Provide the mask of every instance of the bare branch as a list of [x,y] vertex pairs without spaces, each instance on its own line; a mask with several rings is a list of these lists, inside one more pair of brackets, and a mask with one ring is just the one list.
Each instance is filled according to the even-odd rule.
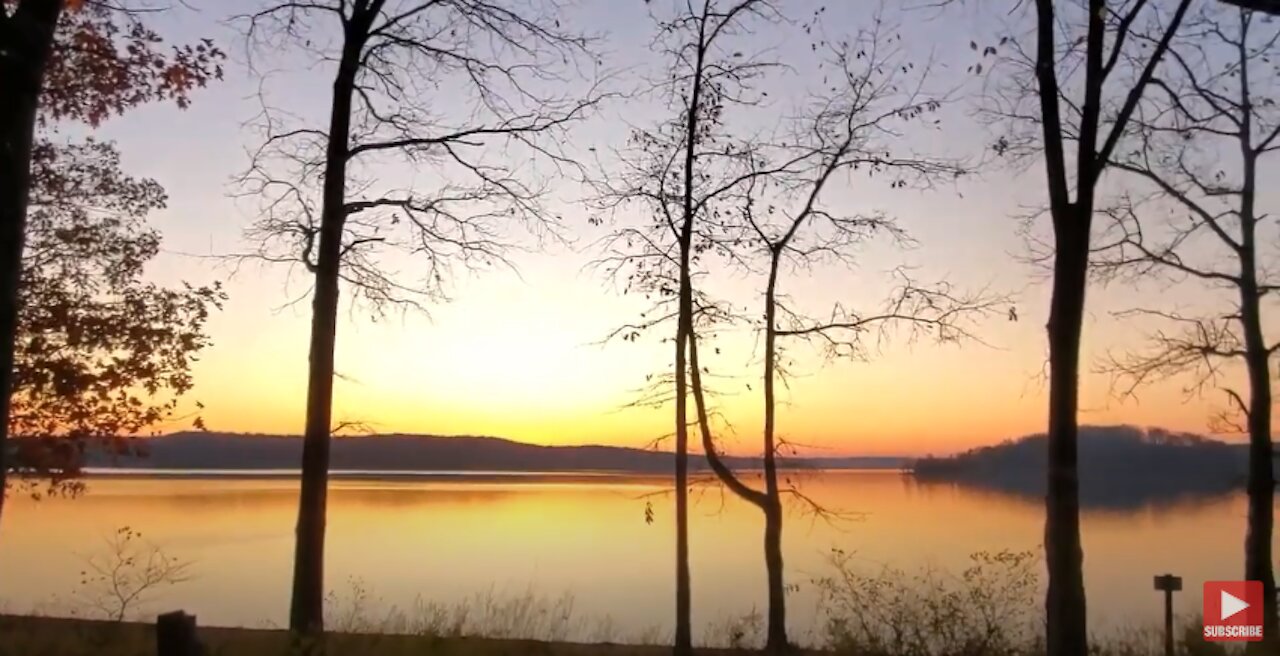
[[[1242,430],[1250,405],[1241,394],[1221,384],[1227,363],[1242,362],[1251,373],[1248,398],[1270,394],[1269,360],[1275,351],[1268,347],[1261,298],[1279,288],[1275,276],[1273,236],[1262,237],[1263,217],[1258,210],[1258,172],[1265,147],[1280,121],[1275,101],[1265,94],[1279,81],[1270,59],[1280,38],[1280,28],[1252,29],[1248,11],[1206,5],[1186,20],[1182,31],[1170,42],[1168,57],[1153,85],[1161,91],[1150,95],[1135,114],[1123,155],[1114,156],[1112,165],[1133,180],[1153,187],[1153,194],[1135,202],[1128,194],[1102,212],[1111,219],[1092,255],[1093,270],[1106,282],[1122,276],[1132,282],[1161,277],[1192,281],[1223,290],[1221,309],[1183,310],[1141,308],[1118,314],[1152,326],[1145,349],[1119,355],[1109,354],[1098,370],[1111,375],[1120,397],[1132,397],[1142,386],[1180,376],[1184,394],[1197,395],[1210,388],[1221,388],[1228,396],[1229,408],[1212,419],[1212,425],[1221,430]],[[1147,33],[1136,37],[1149,45],[1160,40]]]
[[[312,274],[318,271],[323,238],[321,193],[332,154],[339,153],[346,191],[341,210],[340,278],[354,288],[353,300],[368,300],[376,310],[386,306],[422,307],[423,302],[449,298],[447,286],[457,268],[471,269],[511,265],[505,254],[516,248],[512,227],[526,231],[534,240],[561,239],[559,220],[543,204],[552,179],[581,168],[575,154],[567,149],[566,131],[610,96],[589,80],[584,88],[572,88],[581,62],[594,60],[591,37],[561,27],[561,5],[555,0],[545,0],[521,10],[480,0],[279,2],[238,19],[245,31],[249,52],[277,49],[286,40],[321,60],[337,63],[339,78],[349,69],[352,98],[347,134],[330,135],[328,130],[305,125],[274,106],[264,93],[258,126],[264,137],[241,181],[242,194],[260,201],[261,217],[248,235],[260,244],[258,251],[234,257],[303,264]],[[395,157],[409,162],[424,177],[439,181],[435,190],[399,188],[380,182]],[[402,250],[422,256],[415,280],[400,280],[405,274],[386,270],[383,255]],[[449,85],[456,110],[445,110],[437,101],[439,85]],[[523,164],[531,159],[549,165],[554,171],[538,177]]]
[[1119,354],[1108,354],[1096,371],[1112,376],[1114,390],[1122,397],[1133,397],[1141,387],[1186,373],[1189,377],[1183,387],[1184,394],[1191,396],[1199,395],[1203,390],[1216,386],[1226,361],[1244,357],[1245,353],[1232,325],[1234,321],[1228,318],[1212,319],[1185,316],[1176,312],[1140,308],[1117,313],[1118,318],[1140,317],[1163,320],[1173,326],[1172,330],[1157,329],[1149,338],[1147,348],[1141,351]]
[[967,294],[956,292],[950,284],[944,282],[928,287],[918,285],[904,268],[893,273],[900,282],[880,312],[863,315],[837,304],[827,320],[819,321],[803,318],[783,308],[785,327],[778,330],[776,334],[813,340],[825,347],[832,356],[866,360],[871,353],[866,338],[875,334],[875,345],[883,344],[895,330],[905,329],[910,343],[922,336],[929,336],[939,343],[966,341],[985,343],[974,331],[973,325],[977,320],[997,314],[1004,314],[1010,303],[1010,298],[985,292]]

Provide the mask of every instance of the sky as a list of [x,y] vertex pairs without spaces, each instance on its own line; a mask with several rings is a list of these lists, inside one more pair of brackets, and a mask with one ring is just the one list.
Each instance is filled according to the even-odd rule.
[[[627,408],[650,374],[671,370],[671,347],[655,336],[632,342],[598,343],[612,328],[637,319],[646,304],[586,265],[598,255],[597,241],[627,215],[593,226],[580,188],[566,182],[553,188],[550,202],[564,217],[566,242],[532,246],[511,257],[517,269],[460,274],[449,281],[450,301],[376,317],[366,307],[344,304],[338,329],[334,421],[361,421],[379,432],[492,435],[541,444],[601,444],[642,446],[671,431],[671,410]],[[852,178],[837,185],[829,202],[895,216],[919,244],[907,252],[874,243],[859,250],[855,267],[786,272],[782,288],[818,315],[835,302],[874,308],[891,288],[890,270],[905,264],[919,278],[1010,295],[1020,320],[998,313],[975,328],[983,343],[937,345],[894,338],[865,361],[831,361],[800,344],[790,350],[795,375],[783,392],[779,433],[812,454],[914,455],[947,453],[1043,430],[1047,404],[1044,327],[1048,306],[1048,279],[1025,262],[1018,217],[1043,202],[1043,174],[1037,163],[1021,171],[995,163],[954,185],[931,190],[889,189],[886,181]],[[204,404],[203,418],[211,430],[298,434],[303,427],[309,322],[308,280],[296,269],[226,258],[254,248],[246,233],[261,211],[253,198],[237,197],[236,177],[248,167],[262,97],[306,120],[325,115],[333,70],[283,50],[267,58],[275,72],[264,78],[248,69],[240,26],[229,18],[255,3],[238,0],[176,9],[156,18],[161,33],[176,41],[209,35],[230,54],[225,79],[196,94],[192,107],[147,106],[104,124],[100,134],[119,143],[127,172],[156,178],[170,193],[170,206],[149,218],[164,236],[164,251],[148,274],[160,281],[223,282],[230,298],[208,323],[213,345],[200,356],[191,397]],[[1085,322],[1081,422],[1128,423],[1202,432],[1225,397],[1218,392],[1188,397],[1178,379],[1144,389],[1138,399],[1117,398],[1107,376],[1092,372],[1106,353],[1138,348],[1149,326],[1115,318],[1114,312],[1148,302],[1204,302],[1212,297],[1186,287],[1093,286]],[[968,43],[1010,17],[976,5],[927,20],[911,19],[902,30],[904,57],[935,61],[939,87],[956,88],[940,129],[903,138],[904,146],[935,148],[940,155],[980,157],[996,133],[978,121],[970,86],[960,87],[972,57]],[[565,19],[602,36],[603,59],[620,84],[633,86],[662,66],[651,48],[651,4],[610,0],[578,0]],[[728,335],[724,357],[711,361],[725,395],[717,401],[731,425],[721,430],[726,450],[755,454],[761,418],[759,343],[753,333]],[[647,125],[661,115],[652,101],[610,102],[575,130],[572,145],[609,153],[621,146],[632,125]],[[833,3],[823,28],[834,37],[868,22],[872,3]],[[777,32],[756,37],[749,45],[769,49],[782,61],[801,61],[807,44]],[[715,283],[744,303],[759,302],[759,280],[718,270]],[[796,69],[781,77],[774,113],[785,116],[788,102],[812,82],[813,71]],[[377,174],[432,184],[402,164]],[[450,80],[438,85],[440,112],[450,111]],[[415,262],[392,256],[387,266],[412,272]]]

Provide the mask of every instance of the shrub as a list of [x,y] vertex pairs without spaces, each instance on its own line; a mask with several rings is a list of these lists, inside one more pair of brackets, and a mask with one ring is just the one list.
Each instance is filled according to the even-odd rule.
[[169,556],[160,546],[145,540],[140,532],[126,526],[118,529],[106,539],[98,552],[82,557],[84,563],[75,597],[92,613],[117,622],[128,620],[134,612],[142,610],[160,590],[190,580],[191,563]]
[[1034,570],[1036,560],[1031,552],[980,552],[970,555],[970,563],[958,577],[929,567],[914,576],[888,566],[873,575],[861,574],[855,567],[850,554],[834,549],[831,558],[835,574],[815,581],[822,603],[821,616],[828,649],[853,656],[1011,656],[1022,653],[1037,635],[1035,598],[1039,580]]

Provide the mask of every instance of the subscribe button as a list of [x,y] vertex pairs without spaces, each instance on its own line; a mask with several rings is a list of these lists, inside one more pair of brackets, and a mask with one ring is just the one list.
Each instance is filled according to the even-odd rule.
[[1203,583],[1203,635],[1205,640],[1231,642],[1260,641],[1263,637],[1263,587],[1261,581],[1217,581]]

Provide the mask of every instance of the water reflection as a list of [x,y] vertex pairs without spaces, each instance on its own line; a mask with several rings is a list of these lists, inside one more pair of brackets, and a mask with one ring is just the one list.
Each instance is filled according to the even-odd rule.
[[[418,599],[452,604],[491,588],[497,596],[519,595],[532,588],[547,596],[572,593],[578,612],[610,619],[622,635],[670,625],[673,531],[669,496],[646,496],[663,491],[661,479],[608,478],[589,481],[533,478],[520,481],[334,481],[330,497],[327,583],[341,597],[352,579],[360,579],[381,603],[408,608]],[[76,500],[11,500],[0,540],[0,595],[13,611],[64,600],[75,584],[79,553],[93,548],[100,536],[122,525],[133,526],[180,557],[196,561],[195,579],[172,590],[160,604],[196,612],[204,623],[258,626],[283,623],[287,608],[297,488],[290,480],[231,480],[144,479],[94,480],[87,495]],[[832,524],[793,514],[784,542],[789,580],[801,586],[792,598],[792,622],[802,635],[815,623],[816,597],[809,580],[828,573],[826,557],[834,546],[851,552],[868,570],[890,565],[908,570],[926,565],[959,570],[974,550],[1038,549],[1043,528],[1040,504],[1036,499],[944,483],[928,484],[894,472],[806,474],[804,492],[827,507],[859,514],[857,521]],[[1156,622],[1160,601],[1150,589],[1151,574],[1168,571],[1183,575],[1187,592],[1177,597],[1180,612],[1197,612],[1201,581],[1239,577],[1245,510],[1242,494],[1123,510],[1088,510],[1083,517],[1090,609],[1098,623]],[[696,622],[703,626],[765,606],[759,514],[711,488],[701,488],[691,530]],[[645,497],[654,503],[655,523],[644,523]]]

